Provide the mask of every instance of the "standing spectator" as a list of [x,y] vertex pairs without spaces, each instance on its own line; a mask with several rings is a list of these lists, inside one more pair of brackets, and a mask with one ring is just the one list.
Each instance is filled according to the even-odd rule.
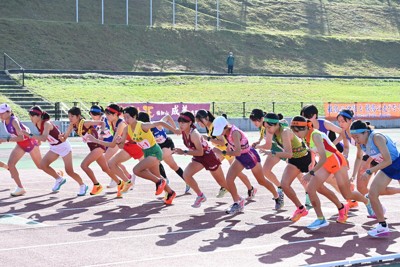
[[228,55],[226,63],[227,63],[228,69],[228,75],[229,73],[233,74],[234,61],[235,61],[234,57],[232,52],[229,52],[229,55]]

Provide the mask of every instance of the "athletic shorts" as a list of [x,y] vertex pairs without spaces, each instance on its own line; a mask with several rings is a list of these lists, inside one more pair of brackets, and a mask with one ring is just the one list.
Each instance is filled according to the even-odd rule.
[[329,173],[334,174],[338,171],[339,171],[341,167],[346,166],[347,166],[347,162],[344,157],[341,153],[335,153],[328,157],[326,161],[323,166]]
[[298,158],[290,158],[287,162],[295,166],[303,173],[305,173],[309,172],[309,165],[310,165],[312,161],[311,154],[309,151],[305,156]]
[[192,161],[198,162],[198,163],[202,164],[205,169],[209,171],[214,171],[218,169],[218,168],[221,164],[220,160],[217,157],[215,153],[211,150],[209,151],[204,151],[204,152],[203,156],[193,156]]
[[251,147],[249,151],[240,155],[241,156],[237,156],[236,159],[237,160],[242,164],[245,169],[252,169],[261,161],[260,157],[258,153],[255,149]]
[[380,170],[385,173],[389,178],[396,180],[400,180],[400,157],[397,158],[397,159],[392,162],[392,164],[387,167],[383,169]]
[[145,149],[143,149],[144,157],[146,158],[150,156],[156,157],[158,160],[162,161],[163,157],[163,154],[161,149],[159,145],[157,144],[155,144],[155,145],[149,148]]
[[50,151],[51,151],[63,158],[64,157],[69,154],[72,150],[70,143],[69,144],[68,140],[66,141],[56,145],[50,145]]
[[142,149],[136,143],[132,143],[128,142],[129,143],[125,143],[123,149],[125,151],[134,159],[138,159],[142,158],[144,154]]
[[[370,164],[371,164],[372,168],[373,167],[379,164],[374,160],[372,160]],[[368,161],[369,157],[370,158],[368,155],[363,155],[362,161],[363,160],[364,161]]]
[[38,141],[36,139],[30,138],[25,140],[24,140],[20,142],[17,142],[17,145],[22,148],[25,152],[29,153],[36,147],[34,146],[38,146]]
[[162,148],[160,149],[166,148],[170,148],[172,151],[175,147],[174,144],[171,138],[170,137],[167,137],[166,141],[165,139],[165,142],[157,144]]
[[106,151],[105,147],[102,145],[96,143],[90,142],[87,143],[87,144],[90,150],[91,151],[96,150],[94,149],[100,148],[104,151]]

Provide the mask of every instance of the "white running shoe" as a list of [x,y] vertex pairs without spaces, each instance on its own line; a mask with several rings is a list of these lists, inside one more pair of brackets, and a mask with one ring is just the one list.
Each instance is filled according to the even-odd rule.
[[375,237],[388,236],[390,232],[388,225],[385,226],[387,227],[382,226],[379,222],[376,227],[368,232],[369,235],[373,237]]
[[25,194],[27,192],[23,189],[25,188],[16,187],[15,191],[9,194],[14,197],[19,196],[21,196]]
[[88,186],[84,184],[82,185],[81,185],[79,189],[79,194],[78,192],[77,196],[85,196],[87,192],[88,188]]
[[108,186],[107,184],[107,188],[113,188],[117,187],[117,183],[113,180],[111,179],[110,183],[109,184]]
[[55,192],[59,191],[62,185],[66,183],[66,179],[64,178],[59,178],[57,179],[56,179],[55,183],[52,189],[53,192]]

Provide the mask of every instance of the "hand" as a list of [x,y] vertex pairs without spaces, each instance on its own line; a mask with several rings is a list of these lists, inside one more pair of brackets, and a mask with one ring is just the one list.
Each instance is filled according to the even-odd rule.
[[179,148],[176,148],[173,150],[173,154],[182,155],[184,154],[184,151],[183,150]]
[[306,185],[311,181],[312,175],[308,173],[304,175],[302,179],[302,181],[300,181],[302,185]]
[[96,142],[97,140],[93,135],[89,134],[86,136],[87,143],[88,142]]
[[29,135],[30,133],[25,130],[21,130],[22,134],[28,137],[29,137]]
[[59,134],[58,138],[61,142],[65,142],[64,134]]
[[366,181],[368,181],[370,179],[371,175],[370,175],[365,172],[361,175],[361,180]]
[[258,140],[256,143],[255,141],[252,145],[253,148],[257,148],[255,147],[260,143]]
[[175,128],[175,130],[173,132],[177,135],[181,135],[182,133],[180,129],[181,128]]
[[122,141],[122,136],[119,136],[119,134],[116,138],[116,144],[120,144]]

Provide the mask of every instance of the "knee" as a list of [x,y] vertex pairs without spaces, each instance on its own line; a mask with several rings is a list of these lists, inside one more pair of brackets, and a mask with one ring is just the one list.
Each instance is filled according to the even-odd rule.
[[84,170],[88,170],[89,168],[89,166],[87,164],[81,163],[80,167]]

